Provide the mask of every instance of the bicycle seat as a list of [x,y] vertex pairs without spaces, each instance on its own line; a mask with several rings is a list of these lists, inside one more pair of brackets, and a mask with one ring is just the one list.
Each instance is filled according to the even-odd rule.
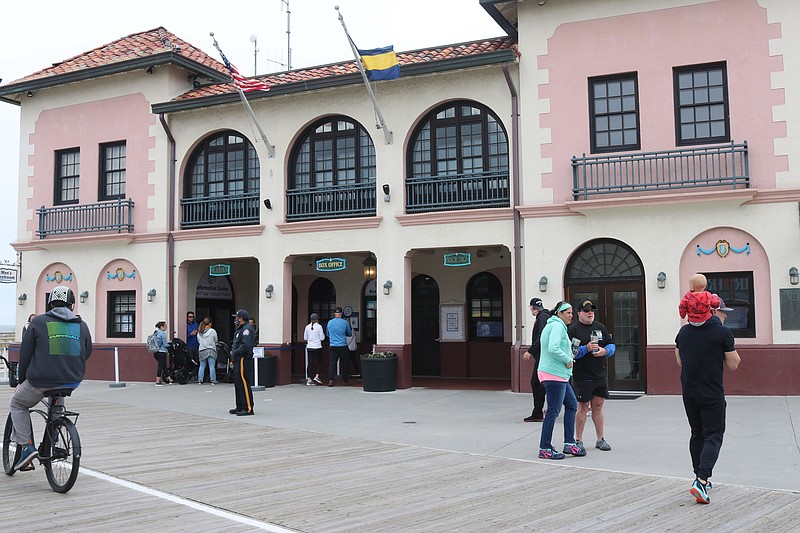
[[60,388],[56,389],[53,389],[45,391],[44,395],[49,398],[58,397],[63,397],[70,396],[74,389],[72,388]]

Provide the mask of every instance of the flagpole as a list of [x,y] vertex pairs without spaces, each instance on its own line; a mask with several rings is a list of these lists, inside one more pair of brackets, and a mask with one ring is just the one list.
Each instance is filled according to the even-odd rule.
[[[274,145],[271,144],[256,117],[242,89],[235,84],[241,100],[246,110],[249,114],[257,128],[267,149],[269,159],[270,158],[274,158],[276,154]],[[221,50],[215,37],[213,31],[209,34],[212,38],[214,47],[222,54],[224,55]]]
[[368,93],[372,101],[374,109],[379,121],[378,128],[383,130],[385,138],[385,143],[389,145],[393,144],[393,135],[386,124],[377,102],[373,91],[368,79],[359,54],[357,49],[347,29],[338,5],[334,6],[338,13],[338,18],[343,28],[354,55],[356,64],[360,72],[366,87]]

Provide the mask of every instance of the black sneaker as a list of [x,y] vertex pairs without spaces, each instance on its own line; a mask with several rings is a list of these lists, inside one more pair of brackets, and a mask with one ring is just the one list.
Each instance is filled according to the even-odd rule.
[[229,414],[237,414],[238,410],[235,408],[229,410]]
[[701,503],[706,504],[710,503],[710,499],[707,492],[708,487],[700,482],[699,479],[695,479],[689,492],[695,497],[697,503]]

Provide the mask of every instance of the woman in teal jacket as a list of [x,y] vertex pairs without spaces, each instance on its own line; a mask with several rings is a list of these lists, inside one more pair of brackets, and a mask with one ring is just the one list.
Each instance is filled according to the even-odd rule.
[[[577,399],[569,381],[572,375],[573,358],[572,347],[567,331],[567,325],[572,321],[573,309],[569,303],[561,301],[554,308],[541,334],[541,353],[538,371],[538,378],[546,390],[547,410],[543,423],[538,457],[545,459],[563,459],[568,454],[579,456],[587,455],[585,450],[574,441],[575,418],[577,409]],[[551,441],[554,428],[562,403],[565,407],[564,422],[564,446],[562,454],[553,448]]]

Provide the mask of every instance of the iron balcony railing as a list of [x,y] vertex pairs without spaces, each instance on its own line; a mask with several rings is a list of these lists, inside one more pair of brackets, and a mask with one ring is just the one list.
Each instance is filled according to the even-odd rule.
[[203,228],[240,225],[253,225],[259,223],[259,192],[249,192],[251,193],[195,198],[185,198],[181,200],[182,215],[181,222],[181,229]]
[[43,206],[37,209],[39,224],[36,234],[41,240],[51,235],[115,231],[119,233],[126,232],[134,232],[133,213],[134,202],[130,199],[119,199],[91,204],[82,204],[47,207]]
[[294,189],[287,190],[287,221],[291,222],[298,221],[375,216],[376,212],[376,186],[374,182],[369,183]]
[[506,207],[510,206],[509,181],[509,175],[507,171],[490,171],[479,173],[411,177],[406,179],[406,213],[415,213],[496,207]]
[[575,200],[587,199],[591,196],[610,194],[716,186],[749,187],[748,145],[746,141],[741,144],[734,143],[696,148],[602,156],[572,157],[573,181],[573,196]]

